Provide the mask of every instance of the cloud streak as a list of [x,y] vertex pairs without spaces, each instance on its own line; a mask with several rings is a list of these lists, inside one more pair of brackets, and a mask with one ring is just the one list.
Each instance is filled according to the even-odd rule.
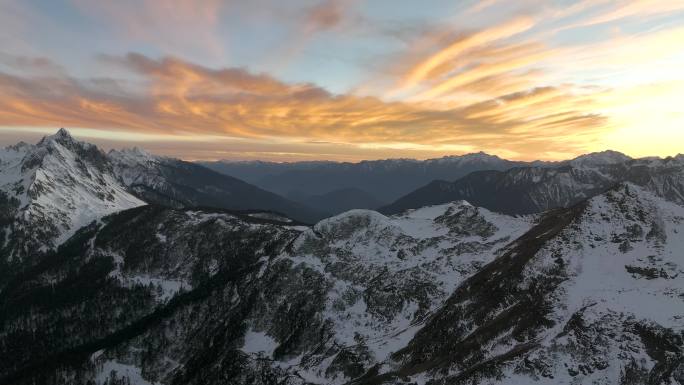
[[[288,84],[264,74],[254,74],[239,68],[213,69],[174,58],[155,60],[139,54],[130,54],[124,57],[109,57],[105,59],[134,72],[141,80],[143,87],[128,87],[113,80],[107,82],[61,77],[19,77],[6,74],[0,75],[0,126],[72,126],[127,131],[135,130],[155,134],[222,136],[274,143],[303,143],[317,140],[338,143],[348,147],[369,148],[368,143],[387,143],[375,148],[396,149],[458,148],[487,149],[495,152],[503,150],[532,158],[551,142],[560,143],[547,150],[558,152],[572,151],[585,143],[569,140],[564,132],[591,134],[604,122],[604,118],[575,107],[583,102],[564,89],[543,89],[508,96],[459,108],[434,109],[417,103],[387,102],[375,97],[362,97],[351,95],[334,95],[312,84]],[[525,114],[523,106],[543,111],[531,117]],[[527,142],[532,136],[541,145],[535,146]],[[566,110],[557,108],[562,104],[572,107]]]
[[[284,18],[271,8],[259,11],[267,2],[250,5],[241,2],[169,0],[99,4],[70,0],[82,14],[102,23],[134,47],[154,45],[154,52],[121,54],[99,53],[93,69],[85,72],[49,57],[35,57],[25,53],[0,52],[0,126],[34,128],[69,126],[100,139],[142,141],[157,137],[181,156],[213,158],[242,150],[243,157],[253,157],[262,147],[266,157],[347,159],[392,156],[424,157],[483,150],[519,159],[566,157],[620,143],[619,149],[635,154],[661,147],[642,148],[634,138],[656,130],[677,137],[684,120],[674,107],[684,94],[684,29],[675,20],[684,9],[680,1],[649,2],[645,0],[550,2],[541,7],[533,1],[509,2],[489,0],[470,5],[439,21],[383,18],[373,13],[369,4],[355,0],[331,0],[295,3]],[[268,65],[231,63],[225,37],[226,15],[243,15],[249,7],[264,28],[257,32],[283,34],[282,40],[274,39],[274,49],[261,54]],[[358,67],[340,73],[305,62],[309,44],[324,52],[330,42],[328,54],[344,58]],[[353,82],[343,76],[364,66],[363,74]],[[359,57],[366,51],[379,53],[365,63]],[[625,132],[632,142],[616,139],[615,132]],[[306,71],[323,73],[314,84]],[[186,138],[193,143],[183,145],[177,138]],[[349,89],[354,91],[334,93],[330,89]],[[650,127],[649,121],[658,122],[658,128]],[[349,87],[326,87],[343,83]],[[238,17],[238,24],[250,24]]]

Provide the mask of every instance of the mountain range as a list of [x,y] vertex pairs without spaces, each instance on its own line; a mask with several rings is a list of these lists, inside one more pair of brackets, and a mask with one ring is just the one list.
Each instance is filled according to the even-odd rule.
[[[683,157],[632,159],[615,152],[593,153],[565,162],[518,165],[498,170],[478,170],[445,182],[431,182],[379,211],[358,207],[306,226],[307,216],[325,215],[250,184],[192,163],[150,155],[139,149],[104,152],[61,131],[35,145],[21,144],[0,151],[1,225],[5,235],[0,257],[0,384],[289,384],[422,384],[684,384],[684,190]],[[366,190],[350,184],[308,192],[311,205],[331,212],[359,205]]]
[[408,194],[389,205],[379,208],[382,213],[396,213],[409,209],[457,200],[466,200],[477,205],[508,214],[528,214],[561,207],[567,207],[606,190],[622,182],[631,182],[680,203],[684,203],[684,155],[662,159],[658,158],[630,159],[620,157],[607,157],[602,153],[584,156],[556,167],[518,167],[503,171],[492,170],[475,172],[453,182],[441,181],[434,181]]
[[259,209],[280,212],[302,221],[311,222],[322,218],[326,215],[234,178],[220,174],[196,164],[175,159],[155,156],[138,149],[104,152],[94,145],[76,140],[66,130],[62,129],[55,134],[44,138],[35,145],[22,143],[0,150],[0,190],[1,224],[5,235],[2,252],[12,257],[20,254],[29,255],[54,248],[83,226],[105,215],[149,203],[154,203],[178,207],[197,207],[206,206],[237,210]]
[[475,153],[461,156],[452,156],[422,161],[411,159],[398,159],[363,161],[358,163],[338,162],[305,162],[283,163],[253,161],[233,162],[229,161],[203,162],[201,164],[218,172],[245,180],[262,188],[302,202],[307,202],[309,197],[337,193],[341,190],[350,189],[361,191],[370,198],[362,202],[387,204],[434,180],[456,180],[474,171],[487,170],[496,170],[503,171],[513,167],[534,165],[541,166],[555,164],[546,162],[521,162],[505,160],[493,155],[482,153]]

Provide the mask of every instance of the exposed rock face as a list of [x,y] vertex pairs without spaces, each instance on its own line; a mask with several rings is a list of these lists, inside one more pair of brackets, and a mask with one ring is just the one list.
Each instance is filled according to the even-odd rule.
[[130,194],[118,180],[106,155],[93,145],[74,140],[66,130],[62,129],[54,135],[45,137],[36,146],[23,143],[0,150],[0,224],[4,233],[0,248],[0,263],[9,263],[53,248],[68,238],[83,226],[104,215],[142,205],[142,201]]

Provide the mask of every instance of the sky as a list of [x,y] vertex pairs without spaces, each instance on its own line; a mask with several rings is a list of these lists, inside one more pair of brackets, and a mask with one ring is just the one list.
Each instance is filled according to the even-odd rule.
[[159,154],[191,160],[260,160],[277,161],[328,160],[351,161],[391,158],[430,158],[482,151],[517,160],[556,160],[610,148],[634,156],[669,156],[684,152],[684,0],[484,0],[480,1],[410,0],[116,0],[0,0],[0,145],[34,141],[65,126],[75,136],[106,148],[138,146]]

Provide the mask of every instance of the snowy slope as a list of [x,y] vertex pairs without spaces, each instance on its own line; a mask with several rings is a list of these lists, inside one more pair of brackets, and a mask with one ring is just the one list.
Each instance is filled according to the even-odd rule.
[[622,153],[615,151],[608,150],[606,151],[598,152],[582,155],[566,162],[568,164],[575,167],[588,167],[619,164],[632,160],[632,158]]
[[633,184],[623,184],[576,207],[550,213],[530,232],[509,246],[507,253],[483,268],[459,287],[440,310],[399,354],[393,356],[394,364],[390,370],[362,383],[399,383],[399,377],[410,377],[419,384],[453,384],[466,383],[489,384],[675,384],[684,381],[684,284],[682,252],[684,248],[684,208]]
[[[392,353],[404,346],[422,326],[426,318],[439,307],[461,281],[495,258],[501,248],[532,227],[533,217],[514,218],[474,207],[464,201],[423,208],[400,216],[388,217],[370,210],[353,210],[322,221],[296,239],[290,252],[269,262],[270,266],[276,266],[284,260],[291,262],[291,268],[304,274],[314,274],[322,279],[321,287],[326,288],[320,308],[321,322],[334,334],[328,339],[310,341],[317,348],[292,356],[276,357],[278,366],[290,372],[295,372],[314,383],[344,383],[363,373],[344,367],[341,357],[366,367],[384,364]],[[269,326],[259,316],[251,322],[243,350],[255,356],[254,346],[259,346],[265,356],[273,358],[272,353],[281,342],[277,333],[271,334],[278,326]],[[270,308],[277,308],[289,302],[289,296],[278,298],[263,298]]]
[[159,166],[166,158],[156,156],[138,147],[116,150],[111,150],[108,154],[114,165],[115,172],[126,186],[130,186],[140,184],[149,185],[154,188],[162,186],[164,182],[164,178],[159,170]]
[[568,279],[558,287],[551,317],[557,325],[539,334],[540,349],[527,358],[545,368],[542,372],[555,373],[553,379],[541,377],[534,382],[549,384],[596,383],[620,383],[629,378],[637,383],[650,379],[651,383],[681,383],[684,379],[684,364],[681,338],[684,331],[684,207],[662,199],[633,184],[627,184],[590,200],[576,226],[566,229],[562,235],[543,249],[526,273],[529,277],[537,276],[551,265],[553,256],[560,254],[567,262]]
[[45,250],[55,247],[71,236],[79,228],[104,215],[142,205],[142,201],[128,193],[126,189],[116,178],[105,154],[93,145],[77,141],[63,128],[54,135],[45,137],[37,145],[21,144],[0,151],[0,190],[11,204],[6,206],[5,214],[14,218],[4,229],[5,235],[3,246],[9,256],[37,250]]
[[[96,305],[72,320],[76,325],[90,324],[106,313],[102,329],[75,328],[66,336],[52,334],[51,319],[65,313],[65,308],[37,308],[30,317],[51,347],[81,341],[80,349],[92,357],[79,368],[46,375],[100,381],[114,368],[121,378],[165,384],[395,384],[678,384],[684,379],[684,290],[682,252],[684,248],[684,207],[628,182],[570,208],[522,218],[498,214],[461,201],[413,210],[391,217],[367,210],[353,210],[306,227],[259,216],[146,206],[107,217],[73,240],[70,250],[84,250],[69,267],[82,262],[82,275],[94,277],[89,265],[98,262],[102,291],[92,290],[87,302]],[[72,284],[57,270],[40,273],[1,299],[18,308],[43,286]],[[6,325],[23,325],[29,319],[14,312]],[[0,330],[0,343],[5,335],[16,339],[11,330]],[[90,343],[88,338],[105,337],[106,344]],[[12,356],[11,369],[26,362]],[[81,302],[75,301],[68,306],[81,310]],[[125,325],[135,325],[135,335]],[[63,359],[57,352],[50,360]]]

